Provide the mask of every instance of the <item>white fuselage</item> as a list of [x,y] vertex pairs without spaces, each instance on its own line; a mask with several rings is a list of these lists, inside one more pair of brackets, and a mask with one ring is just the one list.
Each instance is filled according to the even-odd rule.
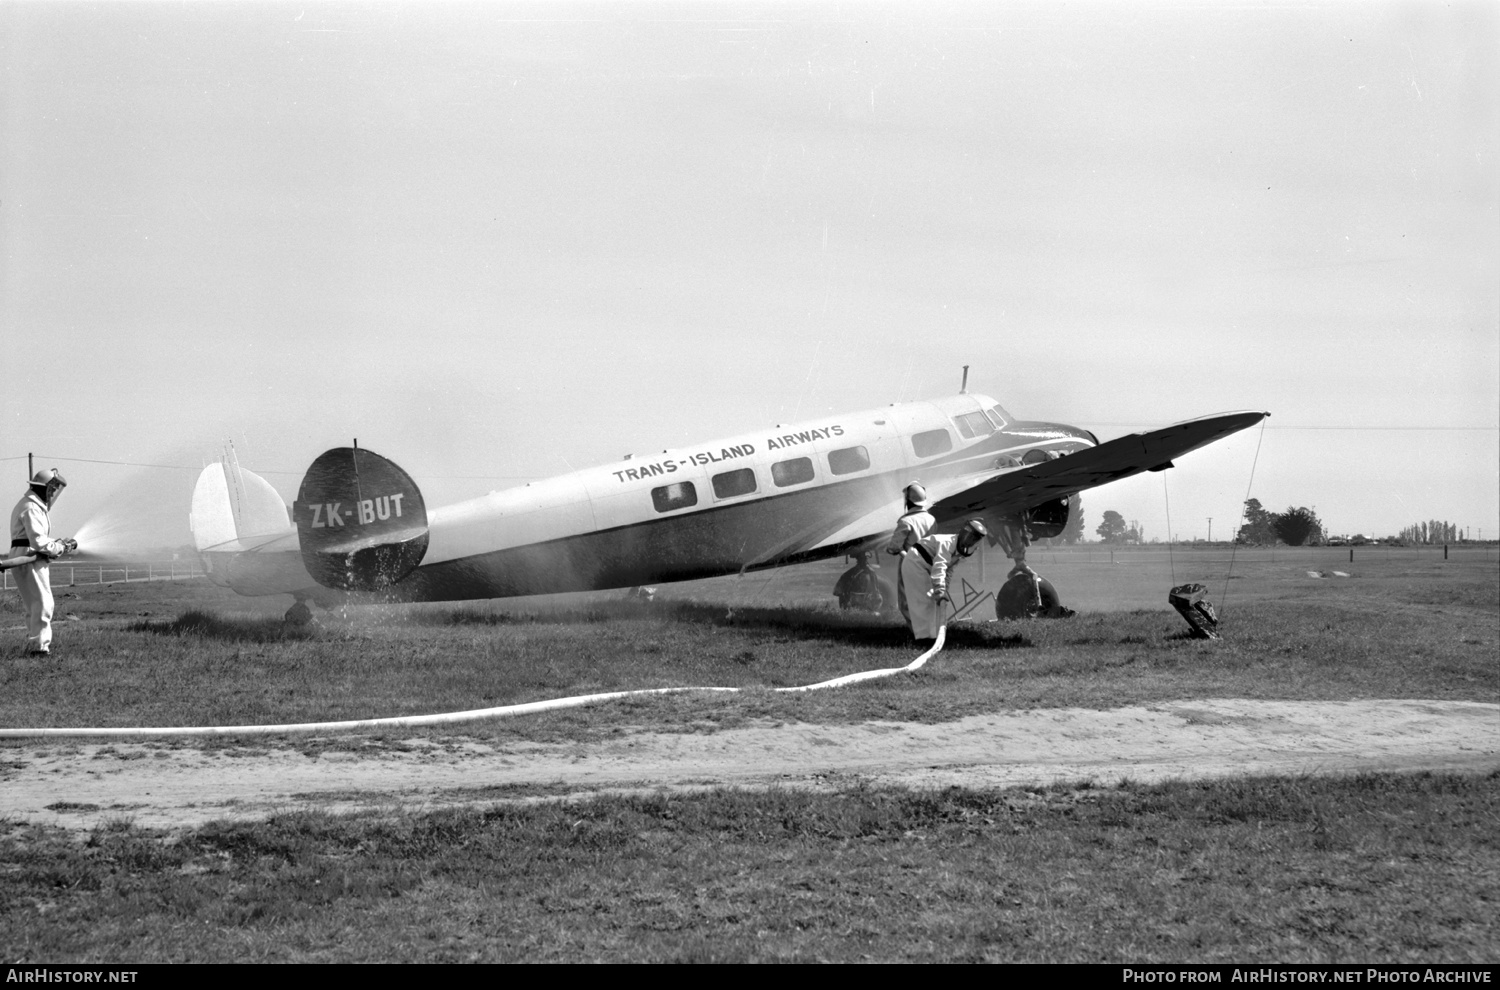
[[[598,466],[428,510],[429,544],[419,567],[379,597],[406,600],[448,600],[608,588],[715,575],[837,555],[888,534],[903,509],[902,488],[920,480],[935,499],[1016,467],[1030,451],[1073,452],[1096,444],[1086,431],[1048,423],[1014,423],[994,401],[982,395],[963,394],[820,418]],[[318,591],[325,594],[292,557],[299,548],[293,531],[261,547],[265,559],[253,565],[260,577],[234,581],[231,567],[221,567],[229,585],[251,593]]]

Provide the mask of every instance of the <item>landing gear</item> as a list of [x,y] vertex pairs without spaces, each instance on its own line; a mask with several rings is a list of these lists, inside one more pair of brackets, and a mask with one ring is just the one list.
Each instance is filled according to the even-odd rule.
[[1048,618],[1069,618],[1077,614],[1074,610],[1063,605],[1053,584],[1022,563],[1011,571],[1006,581],[997,592],[995,598],[997,619]]
[[1042,618],[1072,618],[1077,612],[1063,605],[1054,586],[1031,569],[1026,562],[1026,552],[1030,537],[1026,521],[1007,521],[991,528],[997,541],[1006,555],[1012,559],[1015,565],[996,594],[996,618],[1001,619]]

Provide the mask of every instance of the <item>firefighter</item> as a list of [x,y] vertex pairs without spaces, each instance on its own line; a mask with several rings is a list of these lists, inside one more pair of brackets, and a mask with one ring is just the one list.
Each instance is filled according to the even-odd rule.
[[857,554],[855,566],[841,575],[833,590],[841,610],[859,609],[879,613],[884,604],[877,575],[872,572],[880,567],[874,561],[874,554],[865,550]]
[[55,468],[38,471],[31,480],[28,491],[15,506],[11,515],[11,553],[13,557],[34,554],[32,559],[16,567],[18,588],[27,616],[27,632],[26,651],[28,655],[45,657],[50,654],[53,598],[50,586],[50,560],[77,549],[77,542],[71,539],[55,540],[50,536],[49,511],[67,483]]
[[[886,547],[886,553],[901,557],[930,532],[936,524],[934,516],[928,511],[931,501],[924,487],[919,483],[913,483],[904,488],[905,512],[899,519]],[[896,599],[904,621],[910,622],[903,585],[904,569],[898,561],[896,580]]]
[[924,487],[918,483],[913,483],[904,488],[905,512],[899,519],[886,548],[888,554],[901,556],[917,542],[928,535],[936,523],[934,516],[928,511],[931,501]]
[[902,607],[913,634],[919,644],[934,640],[945,616],[944,610],[949,601],[948,586],[949,571],[961,560],[971,555],[977,546],[989,533],[980,519],[972,519],[955,535],[929,535],[916,542],[902,558],[901,567]]

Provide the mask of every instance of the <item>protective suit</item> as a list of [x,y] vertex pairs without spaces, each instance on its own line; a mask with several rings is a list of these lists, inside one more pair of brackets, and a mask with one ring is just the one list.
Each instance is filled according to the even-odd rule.
[[923,486],[913,483],[904,490],[906,512],[900,518],[886,547],[886,553],[901,556],[916,543],[929,534],[936,524],[934,516],[927,510],[931,503]]
[[949,601],[948,586],[949,572],[961,559],[970,556],[981,539],[989,534],[979,520],[970,520],[957,535],[929,535],[916,542],[903,556],[901,562],[901,608],[917,641],[935,639],[944,620],[946,607]]
[[51,621],[54,605],[50,584],[50,560],[77,547],[74,541],[53,539],[50,534],[49,510],[66,483],[55,469],[43,469],[34,476],[29,490],[16,505],[11,514],[11,556],[18,556],[32,551],[38,555],[32,560],[13,568],[27,618],[27,634],[26,649],[29,654],[45,656],[49,654],[51,642]]
[[[923,486],[914,482],[904,490],[906,512],[900,517],[885,549],[888,554],[903,557],[918,542],[929,534],[936,524],[935,517],[927,510],[931,503]],[[904,585],[905,577],[905,567],[898,563],[896,581],[896,592],[897,602],[904,620],[910,622]]]

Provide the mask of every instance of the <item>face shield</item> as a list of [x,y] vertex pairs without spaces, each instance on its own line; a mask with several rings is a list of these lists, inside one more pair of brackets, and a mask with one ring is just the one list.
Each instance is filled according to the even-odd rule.
[[960,555],[966,557],[970,556],[981,541],[989,535],[987,529],[980,520],[974,519],[966,523],[960,531],[957,542],[957,550]]
[[38,471],[32,480],[32,487],[43,500],[49,510],[55,503],[62,490],[67,483],[60,473],[55,468]]

